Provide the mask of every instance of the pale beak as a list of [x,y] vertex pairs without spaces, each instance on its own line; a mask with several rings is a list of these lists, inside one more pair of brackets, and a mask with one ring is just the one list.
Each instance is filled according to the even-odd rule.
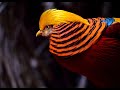
[[36,37],[40,36],[42,34],[40,30],[36,33]]

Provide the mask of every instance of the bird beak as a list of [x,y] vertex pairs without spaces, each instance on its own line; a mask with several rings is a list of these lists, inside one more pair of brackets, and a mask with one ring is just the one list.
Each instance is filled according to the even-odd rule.
[[40,36],[41,35],[41,31],[40,30],[36,33],[36,37]]

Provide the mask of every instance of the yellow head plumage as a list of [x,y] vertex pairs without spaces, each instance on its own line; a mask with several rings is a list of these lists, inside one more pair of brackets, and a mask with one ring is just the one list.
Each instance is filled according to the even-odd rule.
[[42,30],[46,27],[44,26],[51,25],[57,25],[61,23],[77,22],[81,22],[85,24],[89,25],[88,21],[80,16],[78,15],[67,11],[54,9],[48,9],[50,10],[46,10],[45,13],[44,11],[40,18],[39,25],[40,30]]

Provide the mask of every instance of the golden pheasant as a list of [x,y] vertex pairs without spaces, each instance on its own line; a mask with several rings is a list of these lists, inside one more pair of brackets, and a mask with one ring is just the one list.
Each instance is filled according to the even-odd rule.
[[120,22],[119,24],[120,20],[119,18],[104,18],[100,17],[96,18],[89,18],[85,19],[78,15],[67,11],[54,9],[51,9],[44,11],[40,18],[39,25],[40,30],[36,33],[36,36],[42,35],[43,36],[49,37],[49,50],[53,55],[54,56],[56,61],[64,67],[71,71],[87,77],[95,86],[99,88],[110,87],[120,87]]

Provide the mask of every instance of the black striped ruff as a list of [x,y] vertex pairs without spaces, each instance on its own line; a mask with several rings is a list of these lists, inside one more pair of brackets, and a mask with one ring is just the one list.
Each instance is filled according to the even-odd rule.
[[106,24],[107,23],[103,22],[100,21],[104,19],[102,18],[91,18],[93,19],[88,19],[88,20],[90,24],[89,26],[79,22],[72,22],[68,24],[65,24],[65,23],[54,27],[53,29],[58,32],[56,33],[51,34],[50,40],[50,44],[49,47],[50,52],[58,56],[72,56],[80,53],[86,50],[92,46],[99,38],[102,32],[106,26]]

